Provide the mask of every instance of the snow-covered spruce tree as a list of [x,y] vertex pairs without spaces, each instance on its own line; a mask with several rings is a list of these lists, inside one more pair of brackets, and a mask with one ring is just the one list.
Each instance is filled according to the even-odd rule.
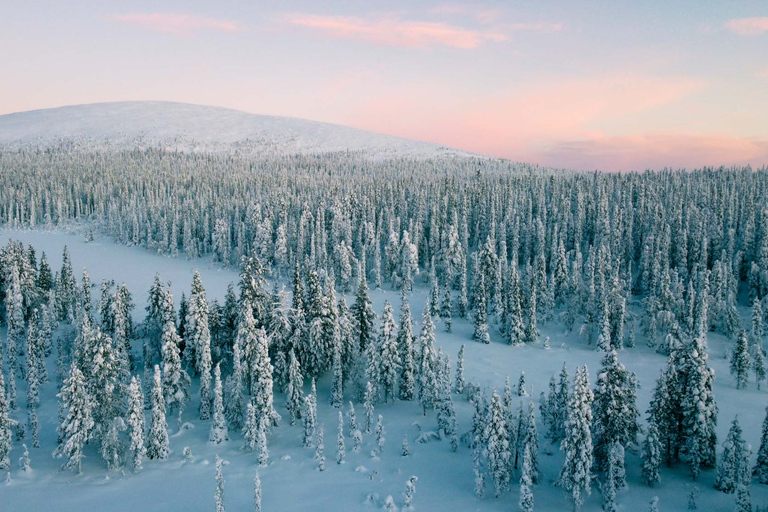
[[574,389],[569,399],[567,420],[565,424],[565,436],[561,444],[561,450],[565,452],[565,460],[560,473],[559,482],[569,494],[570,499],[575,510],[579,510],[583,504],[586,497],[591,494],[591,473],[593,448],[592,443],[592,403],[594,397],[589,385],[589,376],[586,365],[577,369],[574,379]]
[[226,419],[233,429],[237,431],[241,429],[244,423],[244,406],[243,365],[240,347],[237,343],[233,346],[232,369],[230,375],[226,378],[224,409]]
[[229,440],[227,424],[224,413],[223,390],[221,379],[221,371],[219,362],[214,369],[213,417],[209,435],[209,442],[216,444]]
[[399,375],[400,375],[402,363],[399,352],[396,335],[396,327],[392,307],[388,301],[385,301],[384,308],[382,314],[377,345],[379,350],[379,381],[381,384],[385,402],[395,399],[395,392]]
[[370,434],[373,427],[374,403],[374,391],[373,387],[369,381],[366,385],[366,390],[364,402],[365,420],[365,434]]
[[137,376],[133,376],[129,386],[128,397],[127,421],[130,441],[128,449],[131,457],[132,470],[135,473],[142,469],[142,461],[146,453],[146,449],[144,444],[145,438],[144,399],[140,382]]
[[376,447],[376,452],[377,456],[380,456],[382,452],[385,440],[384,436],[386,432],[383,425],[383,416],[379,413],[377,420],[375,431],[377,448]]
[[337,446],[336,453],[336,458],[337,464],[344,464],[345,460],[345,456],[346,452],[345,447],[344,422],[343,413],[339,410],[338,417]]
[[195,270],[185,321],[185,338],[187,342],[187,346],[191,348],[195,371],[200,375],[200,398],[199,417],[203,420],[209,419],[211,415],[211,403],[212,399],[211,388],[211,369],[212,365],[211,350],[211,338],[209,326],[209,308],[204,287],[199,272]]
[[743,439],[742,430],[738,421],[738,417],[735,417],[732,423],[723,446],[723,452],[719,462],[715,487],[720,490],[726,493],[733,493],[740,484],[748,485],[751,478],[750,470],[749,466],[751,457],[751,450]]
[[526,302],[526,306],[524,314],[525,318],[524,338],[525,344],[537,343],[540,335],[537,325],[537,291],[535,281],[531,281],[529,296]]
[[748,380],[748,376],[751,365],[748,340],[745,329],[741,329],[738,334],[736,344],[731,355],[730,368],[730,373],[734,376],[736,383],[736,389],[741,389],[745,388]]
[[448,281],[446,281],[443,291],[439,314],[445,323],[445,331],[448,333],[452,332],[452,298],[450,285]]
[[766,407],[765,417],[762,426],[761,439],[759,449],[757,455],[757,460],[752,472],[757,479],[759,483],[768,484],[768,407]]
[[8,375],[8,397],[10,410],[16,410],[16,377],[19,367],[18,355],[23,348],[25,329],[23,299],[18,268],[15,264],[11,271],[10,283],[6,288],[5,310],[6,314],[7,334],[6,343]]
[[62,440],[54,452],[54,456],[68,458],[62,469],[70,469],[80,474],[84,445],[90,440],[94,422],[92,416],[93,402],[88,393],[84,375],[73,362],[70,370],[69,377],[65,380],[58,396],[67,410],[67,414],[59,429],[61,433]]
[[273,382],[272,377],[273,369],[268,352],[268,342],[264,328],[259,328],[256,332],[256,341],[253,352],[247,355],[247,359],[250,369],[251,394],[254,400],[258,416],[267,420],[270,425],[277,426],[281,417],[274,408],[273,397]]
[[420,349],[418,368],[418,380],[419,386],[418,397],[425,416],[428,409],[434,408],[434,403],[437,394],[436,369],[435,335],[433,321],[425,307],[425,311],[422,317],[422,325],[418,345]]
[[474,299],[474,331],[472,337],[475,341],[486,344],[490,344],[490,336],[488,330],[487,306],[488,302],[485,280],[483,273],[478,271],[475,278]]
[[262,512],[262,491],[261,482],[259,474],[257,469],[254,479],[254,512]]
[[763,351],[761,338],[754,342],[752,350],[752,368],[754,372],[758,390],[760,390],[761,384],[762,381],[766,380],[766,375],[767,373],[765,359]]
[[159,366],[155,364],[154,371],[153,383],[151,391],[151,412],[150,427],[147,438],[147,449],[146,454],[149,459],[163,459],[167,458],[170,452],[166,418],[166,410],[165,401],[163,395],[163,388]]
[[521,512],[533,512],[534,508],[534,499],[532,491],[533,482],[531,476],[532,469],[531,456],[531,447],[526,444],[523,453],[522,465],[519,489],[519,500],[518,502]]
[[706,343],[704,336],[700,336],[693,339],[687,348],[683,365],[683,371],[686,378],[681,406],[682,428],[685,444],[686,455],[693,479],[698,477],[701,466],[713,467],[715,463],[717,411],[713,393],[714,371],[709,367]]
[[594,392],[593,413],[593,436],[595,463],[600,470],[606,470],[610,451],[614,443],[618,442],[623,446],[631,446],[637,444],[637,438],[640,428],[638,420],[639,412],[637,408],[636,387],[636,378],[626,370],[624,366],[618,362],[616,350],[609,350],[604,356]]
[[189,397],[189,389],[191,381],[189,375],[182,369],[179,348],[180,338],[177,333],[173,321],[170,321],[165,324],[163,331],[163,344],[162,346],[163,366],[162,390],[166,408],[172,413],[176,411],[183,411]]
[[533,401],[529,401],[528,406],[526,426],[525,432],[520,432],[519,435],[522,439],[523,453],[527,449],[529,450],[530,468],[529,477],[534,484],[539,482],[539,461],[538,457],[539,443],[539,439],[535,416],[535,409]]
[[415,369],[413,343],[414,338],[412,330],[412,320],[410,311],[410,307],[406,293],[403,291],[401,301],[401,309],[399,321],[399,328],[397,336],[397,344],[401,362],[400,372],[398,385],[399,399],[407,401],[413,400],[415,393]]
[[457,357],[456,370],[454,384],[454,388],[455,392],[459,394],[463,394],[465,385],[464,372],[464,360],[465,346],[462,344],[458,353]]
[[287,393],[287,408],[290,415],[291,425],[295,424],[296,420],[301,418],[303,403],[304,403],[303,390],[303,379],[299,363],[292,349],[289,355],[289,375]]
[[347,413],[348,425],[349,426],[348,430],[348,434],[351,438],[354,431],[358,429],[357,425],[356,414],[353,402],[350,400]]
[[318,462],[318,471],[325,471],[324,441],[324,424],[318,424],[315,443],[316,450],[315,453],[315,458]]
[[255,450],[258,442],[258,437],[260,426],[260,422],[252,399],[247,403],[246,409],[245,420],[242,431],[244,439],[243,449],[247,452],[251,452]]
[[214,497],[216,512],[225,512],[224,499],[224,481],[222,469],[224,463],[217,453],[215,461],[216,479],[216,489]]
[[518,381],[517,390],[517,392],[518,396],[522,397],[527,396],[527,389],[525,377],[525,373],[526,372],[522,371]]
[[607,468],[604,481],[601,486],[602,494],[602,508],[604,512],[616,512],[617,475],[616,460],[613,456],[609,456],[607,464]]
[[258,463],[260,467],[267,467],[269,460],[269,454],[267,444],[267,432],[269,428],[269,420],[266,418],[261,418],[257,434]]
[[344,375],[342,357],[342,350],[341,341],[337,336],[334,340],[333,351],[332,376],[331,399],[331,405],[335,408],[339,408],[342,406],[344,398]]
[[749,485],[749,483],[745,484],[739,484],[737,488],[737,493],[735,506],[734,511],[737,512],[752,512],[753,508],[752,503]]
[[418,477],[415,476],[411,476],[406,483],[406,489],[403,496],[403,510],[412,510],[413,506],[413,497],[415,493],[416,487],[416,482],[418,481]]
[[653,486],[660,482],[661,478],[660,473],[660,468],[662,456],[662,448],[658,428],[653,418],[650,418],[645,439],[642,446],[642,478],[644,483],[649,486]]
[[510,478],[510,455],[508,436],[504,411],[499,395],[494,388],[491,400],[487,425],[484,434],[487,445],[487,455],[490,474],[494,484],[496,497],[500,496],[502,492],[508,489]]
[[359,350],[364,351],[373,340],[374,336],[374,326],[375,314],[372,308],[372,303],[369,296],[367,281],[363,272],[358,267],[359,282],[355,301],[350,308],[354,331],[358,344]]
[[316,430],[317,420],[317,408],[316,387],[314,379],[312,379],[311,393],[304,398],[304,408],[302,415],[304,422],[304,430],[303,447],[311,447],[313,443]]
[[12,445],[12,421],[9,415],[10,409],[8,400],[6,396],[3,376],[3,372],[0,370],[0,470],[6,470],[10,469],[10,459],[9,455]]

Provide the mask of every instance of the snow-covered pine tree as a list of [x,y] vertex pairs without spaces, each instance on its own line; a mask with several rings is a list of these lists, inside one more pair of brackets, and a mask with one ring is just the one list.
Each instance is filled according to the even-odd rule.
[[753,509],[751,497],[749,483],[745,484],[739,484],[737,491],[736,501],[734,511],[737,512],[752,512]]
[[299,363],[292,349],[289,354],[289,376],[287,392],[287,408],[290,414],[291,421],[291,425],[295,424],[296,420],[301,418],[304,400],[303,393],[303,379]]
[[490,344],[490,336],[488,330],[488,320],[487,316],[488,300],[484,274],[478,270],[475,280],[474,296],[474,330],[472,338],[479,343]]
[[397,327],[394,320],[393,309],[389,302],[385,301],[380,323],[379,336],[377,343],[379,351],[379,376],[378,380],[381,384],[384,395],[385,403],[390,400],[394,401],[398,377],[400,376],[402,363],[398,348],[396,333],[395,331]]
[[258,462],[260,467],[267,467],[269,459],[269,454],[267,444],[267,432],[269,428],[269,422],[268,418],[261,418],[258,429],[257,436]]
[[232,427],[236,431],[241,429],[244,423],[244,412],[243,366],[241,352],[239,344],[235,343],[233,347],[232,370],[226,381],[224,409],[226,419]]
[[704,336],[698,336],[692,340],[687,348],[683,365],[683,371],[686,378],[681,407],[682,429],[685,442],[686,453],[693,478],[697,478],[702,466],[713,467],[715,463],[717,410],[712,389],[714,378],[714,371],[709,367],[706,340]]
[[324,441],[324,426],[322,423],[318,425],[317,429],[315,445],[316,449],[315,454],[315,458],[318,462],[318,471],[325,471]]
[[373,427],[374,403],[374,391],[373,387],[369,381],[366,385],[366,390],[364,404],[365,418],[366,422],[365,427],[365,434],[370,434]]
[[70,370],[69,377],[65,380],[58,396],[67,410],[67,414],[59,429],[62,436],[62,440],[54,452],[54,456],[59,457],[66,456],[67,460],[62,469],[69,469],[81,473],[81,463],[83,456],[83,447],[90,440],[94,422],[92,415],[93,401],[87,391],[87,385],[83,374],[77,366],[73,363]]
[[492,395],[487,424],[484,434],[487,445],[487,455],[490,475],[494,483],[496,498],[508,488],[510,479],[510,451],[504,410],[498,394],[494,388]]
[[456,370],[454,384],[454,390],[459,394],[463,394],[465,385],[464,370],[464,358],[465,348],[464,344],[462,344],[458,353],[457,357]]
[[379,413],[377,420],[375,431],[377,447],[376,452],[377,456],[380,456],[382,452],[385,440],[384,436],[386,432],[383,425],[383,416]]
[[346,452],[345,447],[344,422],[343,413],[339,410],[338,417],[337,444],[336,454],[336,458],[337,464],[344,464],[345,460],[345,456]]
[[216,444],[229,440],[227,424],[224,413],[223,390],[221,375],[220,362],[214,369],[213,417],[209,435],[209,442]]
[[579,510],[583,504],[586,497],[591,494],[591,473],[593,448],[592,443],[592,403],[594,397],[589,385],[589,376],[586,365],[577,369],[574,381],[574,389],[569,399],[567,419],[565,425],[565,436],[561,444],[561,450],[565,452],[565,459],[559,478],[560,483],[568,493],[574,509]]
[[260,422],[252,399],[247,403],[246,409],[245,420],[242,431],[244,439],[243,449],[247,452],[251,452],[255,450],[258,442],[258,437],[260,426]]
[[129,386],[128,397],[127,422],[128,426],[130,443],[129,448],[133,472],[136,473],[142,469],[142,461],[146,453],[146,449],[144,444],[145,434],[144,399],[141,385],[137,376],[133,376]]
[[342,351],[341,340],[335,336],[333,348],[332,371],[331,404],[334,408],[339,408],[343,405],[344,375],[342,357]]
[[731,355],[730,368],[730,373],[734,376],[736,383],[736,389],[741,389],[745,388],[748,380],[748,376],[751,365],[748,340],[745,329],[741,329],[738,334],[736,344]]
[[224,463],[217,453],[215,460],[216,482],[216,489],[214,497],[216,512],[225,512],[224,497],[224,481],[222,469]]
[[303,443],[304,447],[311,447],[314,441],[314,437],[316,432],[317,418],[316,384],[313,378],[310,394],[304,398],[304,409],[302,413],[304,424],[304,434]]
[[163,395],[163,385],[161,379],[161,375],[159,366],[155,365],[154,370],[153,385],[151,391],[151,410],[150,429],[147,438],[147,457],[150,459],[163,459],[167,458],[170,452],[166,418],[166,410],[165,401]]
[[751,457],[751,451],[743,438],[742,432],[737,415],[732,423],[723,446],[723,452],[718,465],[718,470],[715,485],[716,488],[726,493],[733,493],[740,484],[748,485],[751,477],[749,465]]
[[400,372],[398,385],[399,399],[407,401],[413,400],[415,392],[415,372],[413,342],[414,338],[412,330],[412,322],[409,304],[407,294],[403,291],[401,299],[401,309],[399,321],[399,328],[397,336],[397,344],[401,362]]
[[658,428],[652,417],[649,420],[647,431],[642,447],[642,478],[645,484],[652,487],[660,482],[660,468],[662,456],[662,448]]
[[189,375],[182,369],[179,348],[180,338],[177,333],[173,321],[167,321],[163,330],[163,345],[162,343],[163,369],[162,388],[165,405],[170,412],[179,411],[183,411],[189,397],[189,389],[191,381]]
[[412,510],[413,506],[413,497],[415,493],[416,487],[415,485],[419,478],[415,476],[411,476],[406,483],[406,490],[403,496],[403,510]]
[[768,407],[766,407],[764,420],[762,426],[761,439],[759,449],[757,455],[757,460],[752,472],[752,473],[757,479],[759,483],[768,484]]
[[281,417],[274,408],[273,397],[273,382],[272,377],[273,369],[268,352],[268,342],[264,328],[259,328],[256,332],[254,351],[247,355],[251,386],[250,390],[257,410],[257,416],[266,419],[270,425],[277,426]]
[[519,500],[518,502],[521,512],[533,512],[534,508],[534,499],[532,489],[533,482],[531,476],[532,468],[531,447],[526,443],[523,453],[522,465],[519,490]]
[[210,419],[212,398],[211,387],[211,369],[212,365],[211,350],[211,338],[209,326],[209,308],[206,298],[206,293],[199,272],[195,270],[185,322],[186,328],[185,337],[188,345],[192,350],[195,370],[200,376],[200,404],[199,413],[200,419],[205,420]]
[[369,297],[367,281],[363,272],[358,267],[359,282],[355,301],[350,308],[350,311],[353,322],[354,332],[358,342],[359,350],[364,351],[373,340],[374,336],[374,326],[375,314],[372,308],[372,303]]
[[6,470],[10,469],[10,459],[9,454],[12,447],[12,421],[9,414],[10,410],[8,399],[6,397],[3,373],[0,369],[0,470]]
[[623,446],[631,446],[637,444],[637,438],[640,428],[638,420],[639,412],[637,408],[636,387],[636,380],[618,360],[616,350],[609,349],[602,360],[602,365],[594,392],[593,413],[593,436],[595,463],[600,470],[606,470],[610,451],[614,443],[618,442]]
[[262,512],[262,491],[261,482],[258,470],[257,469],[254,479],[254,512]]
[[518,433],[522,439],[523,453],[526,449],[529,451],[530,467],[529,477],[534,484],[538,483],[539,477],[539,461],[538,457],[539,443],[539,439],[535,416],[535,409],[533,401],[529,401],[528,408],[526,426],[525,432]]
[[435,338],[434,325],[426,307],[422,317],[422,325],[418,344],[420,351],[418,369],[418,378],[419,388],[418,397],[425,416],[428,409],[434,408],[434,403],[437,393]]

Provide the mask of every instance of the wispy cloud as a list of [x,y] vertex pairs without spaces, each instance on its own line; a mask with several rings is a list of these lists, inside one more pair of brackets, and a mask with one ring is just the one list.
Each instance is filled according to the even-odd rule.
[[768,32],[768,17],[751,17],[747,18],[734,19],[727,22],[724,26],[729,30],[743,36],[747,36],[760,35]]
[[191,35],[203,30],[230,32],[239,32],[244,29],[235,21],[196,15],[173,13],[132,13],[128,14],[118,14],[110,16],[111,20],[118,22],[135,25],[160,33],[176,35]]
[[291,25],[311,29],[333,38],[355,40],[390,46],[407,47],[424,47],[445,46],[464,49],[475,48],[487,42],[501,42],[507,40],[507,36],[498,30],[475,30],[440,22],[406,21],[394,16],[380,17],[372,19],[344,16],[330,16],[294,13],[284,15],[283,20]]

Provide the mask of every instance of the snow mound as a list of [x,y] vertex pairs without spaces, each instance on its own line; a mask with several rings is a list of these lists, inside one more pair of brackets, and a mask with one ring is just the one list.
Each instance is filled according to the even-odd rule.
[[80,149],[115,150],[135,148],[160,147],[170,150],[188,152],[234,152],[251,156],[266,156],[347,151],[359,152],[372,157],[399,157],[430,158],[440,156],[478,156],[434,144],[415,141],[338,125],[285,117],[258,115],[225,108],[159,101],[129,101],[68,106],[9,114],[0,116],[0,149],[43,148],[67,144]]

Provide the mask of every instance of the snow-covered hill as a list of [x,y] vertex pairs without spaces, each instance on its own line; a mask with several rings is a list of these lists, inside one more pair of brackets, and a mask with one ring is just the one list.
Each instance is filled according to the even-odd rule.
[[421,157],[432,157],[444,155],[470,156],[470,154],[431,143],[421,142],[331,124],[284,117],[257,115],[224,108],[160,101],[130,101],[69,106],[10,114],[0,116],[0,148],[48,147],[67,142],[84,148],[101,149],[158,146],[173,150],[199,152],[235,151],[248,155],[270,155],[348,151],[360,152],[372,157],[402,156]]

